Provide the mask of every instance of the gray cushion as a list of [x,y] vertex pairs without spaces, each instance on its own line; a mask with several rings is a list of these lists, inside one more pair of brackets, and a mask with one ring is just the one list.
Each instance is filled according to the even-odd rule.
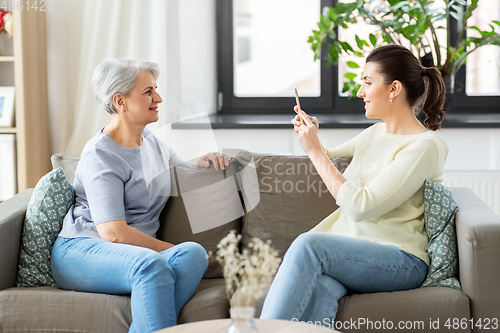
[[79,158],[65,153],[58,153],[51,156],[51,162],[54,169],[61,168],[66,176],[69,182],[72,184],[74,180],[77,165],[79,161]]
[[[0,292],[0,327],[3,332],[41,332],[43,326],[43,332],[128,332],[131,321],[130,296],[113,295],[68,291],[53,287],[39,287],[37,288],[10,288]],[[224,318],[229,318],[229,303],[226,297],[224,279],[203,279],[192,298],[181,311],[178,320],[178,324],[195,321]]]
[[72,186],[66,178],[61,168],[57,168],[42,177],[37,184],[34,190],[30,201],[28,205],[23,230],[21,248],[18,267],[17,284],[20,287],[53,286],[57,285],[51,273],[50,261],[52,248],[55,241],[62,227],[62,222],[67,211],[74,201],[74,190]]
[[79,332],[98,333],[102,332],[127,333],[131,322],[130,296],[118,296],[103,294],[68,291],[53,287],[39,287],[37,288],[10,288],[0,292],[0,329],[4,332],[14,333],[37,332]]
[[[367,329],[367,325],[355,328],[340,330],[344,332],[390,332],[394,331],[409,332],[471,332],[467,329],[461,330],[451,329],[445,326],[446,321],[455,318],[469,319],[470,315],[469,300],[465,294],[451,288],[433,287],[431,288],[422,288],[406,291],[365,294],[355,294],[344,296],[339,302],[339,310],[336,317],[336,321],[345,322],[357,321],[361,318],[369,320],[373,323],[392,322],[394,326],[393,330],[385,329]],[[403,324],[420,325],[420,329],[395,329],[401,320]],[[439,320],[439,329],[430,329],[430,322]]]
[[[243,217],[242,236],[242,243],[245,248],[252,237],[256,237],[266,240],[271,240],[273,248],[277,249],[282,257],[291,243],[298,235],[311,229],[338,208],[334,199],[329,192],[308,157],[304,156],[291,156],[239,153],[236,158],[246,167],[254,172],[240,172],[243,184],[253,173],[257,175],[256,182],[258,182],[258,204],[254,207],[245,207],[248,213]],[[337,158],[332,160],[342,173],[349,163],[350,159]]]
[[[349,327],[355,321],[358,325],[346,329],[345,325],[341,328],[342,332],[379,331],[386,331],[382,329],[367,330],[367,324],[359,327],[359,319],[363,319],[381,323],[391,321],[395,326],[401,321],[411,321],[413,325],[415,321],[423,322],[423,329],[416,331],[429,332],[430,320],[434,321],[439,320],[439,330],[432,330],[432,332],[449,332],[449,328],[444,325],[449,318],[469,318],[470,314],[469,298],[464,294],[454,289],[438,287],[422,288],[407,291],[361,294],[348,294],[339,300],[339,309],[336,318],[340,325],[347,321]],[[256,305],[256,317],[260,316],[264,300],[260,300]]]
[[426,278],[421,287],[439,286],[455,288],[460,291],[460,284],[457,278],[458,274],[458,260],[456,236],[454,218],[458,207],[452,191],[448,188],[438,183],[426,179],[424,193],[424,215],[425,227],[429,240],[428,249],[427,251],[430,258],[430,264]]
[[[171,169],[172,191],[171,196],[167,202],[160,216],[160,228],[157,233],[157,238],[175,244],[187,241],[192,241],[200,244],[209,252],[216,253],[219,241],[233,229],[239,233],[241,229],[241,218],[243,211],[235,176],[241,166],[233,158],[225,171],[216,171],[212,168],[200,169],[189,167],[175,167]],[[209,259],[209,267],[204,278],[218,278],[223,276],[220,265],[212,255]]]

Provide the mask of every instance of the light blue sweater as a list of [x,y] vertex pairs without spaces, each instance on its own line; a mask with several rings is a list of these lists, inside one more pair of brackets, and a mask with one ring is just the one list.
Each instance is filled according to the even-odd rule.
[[70,238],[85,237],[100,238],[96,228],[98,224],[115,220],[125,220],[127,224],[155,238],[159,225],[159,215],[169,197],[171,184],[169,167],[179,165],[191,165],[173,150],[155,137],[149,130],[145,129],[143,133],[143,145],[138,148],[129,148],[116,143],[109,135],[99,131],[85,146],[78,164],[73,185],[75,189],[76,199],[75,203],[69,210],[63,222],[63,226],[59,236]]

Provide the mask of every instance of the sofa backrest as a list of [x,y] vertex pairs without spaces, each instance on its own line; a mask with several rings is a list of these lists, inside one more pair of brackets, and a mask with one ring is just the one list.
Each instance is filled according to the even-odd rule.
[[[245,249],[253,236],[265,241],[270,240],[273,248],[277,249],[282,257],[293,240],[302,233],[310,230],[326,217],[335,211],[338,207],[334,199],[327,189],[308,156],[271,155],[267,154],[246,154],[242,152],[236,158],[247,168],[253,168],[257,178],[259,193],[259,200],[257,205],[251,209],[248,209],[242,221],[242,245]],[[342,173],[350,162],[351,158],[337,158],[331,160]],[[243,178],[253,174],[252,172],[242,173]]]
[[62,169],[66,177],[72,185],[75,177],[76,169],[80,157],[76,157],[72,155],[64,153],[58,153],[51,156],[51,162],[54,169],[56,169],[59,167]]
[[[160,216],[160,228],[156,234],[159,239],[176,244],[187,241],[193,241],[203,245],[208,252],[213,252],[205,278],[223,277],[222,269],[215,259],[218,242],[232,230],[242,234],[242,247],[245,248],[253,237],[271,241],[272,245],[282,256],[296,237],[300,234],[309,230],[338,208],[335,202],[307,156],[272,155],[252,153],[241,151],[231,161],[225,171],[216,171],[212,168],[204,169],[197,169],[193,167],[172,167],[170,173],[172,186],[171,195]],[[57,154],[52,157],[53,167],[62,167],[67,177],[73,177],[79,159],[68,154]],[[348,165],[350,159],[339,158],[331,160],[342,173]]]
[[28,204],[34,189],[27,189],[20,193],[0,204],[0,290],[12,287],[15,287],[18,262],[20,250],[22,231]]

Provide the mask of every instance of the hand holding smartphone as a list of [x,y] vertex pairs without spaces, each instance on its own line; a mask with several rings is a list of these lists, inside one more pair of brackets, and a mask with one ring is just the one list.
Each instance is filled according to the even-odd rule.
[[[304,122],[301,117],[304,116],[308,117],[308,118],[318,130],[319,126],[317,119],[315,117],[311,117],[304,112],[301,108],[297,88],[294,88],[295,97],[298,110],[296,110],[294,109],[297,114],[300,118],[299,122]],[[302,114],[299,112],[302,111]]]
[[[298,93],[297,88],[294,88],[294,90],[296,102],[297,105],[299,110],[301,110],[301,109]],[[297,115],[298,114],[300,113],[296,111]]]

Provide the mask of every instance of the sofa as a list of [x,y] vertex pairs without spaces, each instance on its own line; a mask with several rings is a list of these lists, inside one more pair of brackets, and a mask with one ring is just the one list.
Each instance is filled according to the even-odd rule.
[[[218,242],[232,229],[242,234],[242,250],[253,237],[270,240],[281,256],[298,235],[309,230],[338,207],[307,157],[233,152],[230,164],[225,171],[179,167],[172,168],[170,174],[172,183],[171,196],[160,216],[161,225],[156,237],[172,243],[194,241],[203,245],[211,254],[209,268],[192,298],[182,310],[178,319],[179,324],[196,321],[230,317],[221,267],[214,258]],[[458,207],[455,218],[461,291],[445,287],[423,287],[410,291],[364,294],[348,294],[340,300],[336,321],[342,323],[341,331],[373,332],[394,329],[427,332],[492,332],[500,328],[500,219],[468,188],[452,188]],[[26,213],[34,189],[28,189],[0,204],[0,332],[127,332],[131,321],[129,295],[108,295],[63,290],[55,286],[17,287],[18,262]],[[61,166],[67,178],[72,180],[78,159],[59,154],[52,159],[54,167]],[[349,164],[349,160],[340,158],[332,160],[342,171]],[[261,304],[256,305],[258,315]]]

